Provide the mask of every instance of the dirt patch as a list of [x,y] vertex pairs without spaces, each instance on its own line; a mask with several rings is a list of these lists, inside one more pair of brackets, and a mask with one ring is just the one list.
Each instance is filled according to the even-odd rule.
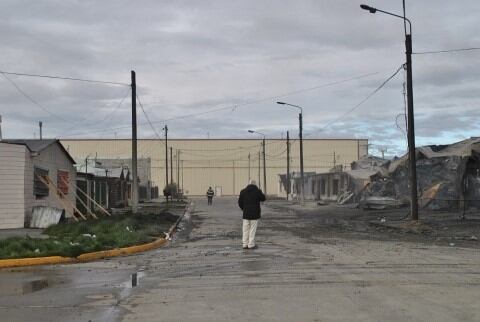
[[339,237],[349,239],[362,239],[419,242],[432,244],[452,246],[470,247],[479,248],[480,244],[479,240],[480,236],[480,214],[468,213],[466,219],[462,219],[460,213],[427,211],[420,213],[420,221],[410,221],[408,208],[383,210],[366,210],[329,205],[311,209],[302,209],[296,205],[292,206],[285,203],[273,201],[268,203],[269,208],[280,211],[286,211],[298,218],[298,223],[296,227],[285,227],[302,237],[317,241],[323,238]]

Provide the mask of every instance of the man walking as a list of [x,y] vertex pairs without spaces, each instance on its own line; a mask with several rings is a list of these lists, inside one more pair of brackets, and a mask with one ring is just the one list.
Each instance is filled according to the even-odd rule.
[[243,249],[254,249],[258,247],[255,244],[255,237],[258,221],[261,216],[261,211],[260,202],[266,201],[266,198],[262,191],[257,187],[255,180],[250,180],[249,185],[241,191],[239,196],[238,203],[239,207],[243,210]]
[[214,195],[214,191],[213,191],[212,187],[209,187],[206,194],[207,195],[207,199],[208,205],[212,205],[212,200]]

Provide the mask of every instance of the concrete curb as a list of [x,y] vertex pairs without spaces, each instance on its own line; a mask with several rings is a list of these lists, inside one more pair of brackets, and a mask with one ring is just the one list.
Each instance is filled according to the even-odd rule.
[[150,243],[115,249],[95,252],[81,254],[75,258],[79,262],[84,262],[91,261],[99,259],[129,255],[150,250],[162,246],[168,241],[164,238],[160,238]]
[[[76,257],[68,257],[56,256],[42,257],[7,259],[0,260],[0,268],[8,268],[30,266],[59,264],[80,263],[101,259],[114,257],[125,256],[150,250],[160,247],[167,243],[166,238],[160,238],[152,242],[144,244],[109,250],[87,253],[82,254]],[[168,234],[171,235],[175,230],[189,208],[190,206],[190,201],[185,208],[184,212],[172,226],[169,230]]]
[[101,259],[114,257],[125,256],[150,250],[160,247],[167,243],[166,238],[160,238],[150,243],[115,249],[81,254],[76,257],[67,257],[57,256],[41,257],[10,259],[6,259],[0,260],[0,268],[7,268],[42,265],[65,264],[86,262]]
[[76,258],[56,256],[52,256],[48,257],[40,257],[28,258],[10,259],[6,259],[0,260],[0,268],[7,268],[27,266],[45,265],[54,264],[60,264],[71,263],[76,262]]

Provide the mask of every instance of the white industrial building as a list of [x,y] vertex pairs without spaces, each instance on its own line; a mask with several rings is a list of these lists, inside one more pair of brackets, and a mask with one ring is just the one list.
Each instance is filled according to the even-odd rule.
[[[250,178],[255,179],[264,191],[263,171],[262,140],[256,139],[169,139],[167,152],[164,140],[152,139],[140,139],[138,143],[138,158],[147,158],[151,159],[150,170],[152,184],[157,185],[161,189],[165,186],[166,168],[166,158],[168,162],[168,176],[182,188],[186,195],[204,195],[209,186],[215,189],[217,195],[237,195],[246,184]],[[368,139],[304,139],[304,172],[325,172],[337,165],[341,165],[346,169],[350,168],[350,163],[368,154]],[[127,139],[61,139],[62,144],[76,160],[95,157],[99,160],[104,159],[126,159],[131,158],[131,141]],[[266,155],[267,195],[282,195],[278,174],[286,173],[287,159],[287,145],[285,139],[266,139]],[[291,172],[299,172],[299,139],[291,139]],[[170,155],[170,146],[174,152]]]

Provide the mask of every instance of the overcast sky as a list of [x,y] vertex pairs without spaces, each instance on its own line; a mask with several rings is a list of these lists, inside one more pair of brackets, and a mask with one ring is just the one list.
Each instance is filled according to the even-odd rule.
[[[387,147],[387,154],[400,154],[406,150],[403,88],[404,74],[403,70],[368,101],[353,109],[405,62],[403,20],[378,13],[374,15],[360,9],[359,4],[364,2],[384,10],[402,14],[402,0],[373,0],[369,2],[352,0],[243,1],[37,1],[1,0],[0,5],[0,71],[52,75],[126,83],[130,83],[130,70],[136,70],[138,96],[159,135],[166,119],[172,138],[247,138],[249,128],[279,139],[288,129],[295,137],[298,133],[297,110],[274,104],[278,100],[304,106],[304,133],[307,138],[368,138],[372,144],[370,150],[377,154],[380,147]],[[44,121],[44,137],[73,138],[113,137],[126,138],[130,136],[131,100],[128,86],[110,85],[8,75],[9,80],[0,75],[0,114],[3,118],[2,129],[4,138],[32,138],[38,134],[38,120]],[[417,145],[442,144],[480,135],[480,50],[456,53],[417,55],[413,57],[413,79]],[[413,52],[459,48],[480,47],[480,0],[407,1],[407,15],[413,23]],[[138,108],[139,138],[154,138],[155,134]]]

